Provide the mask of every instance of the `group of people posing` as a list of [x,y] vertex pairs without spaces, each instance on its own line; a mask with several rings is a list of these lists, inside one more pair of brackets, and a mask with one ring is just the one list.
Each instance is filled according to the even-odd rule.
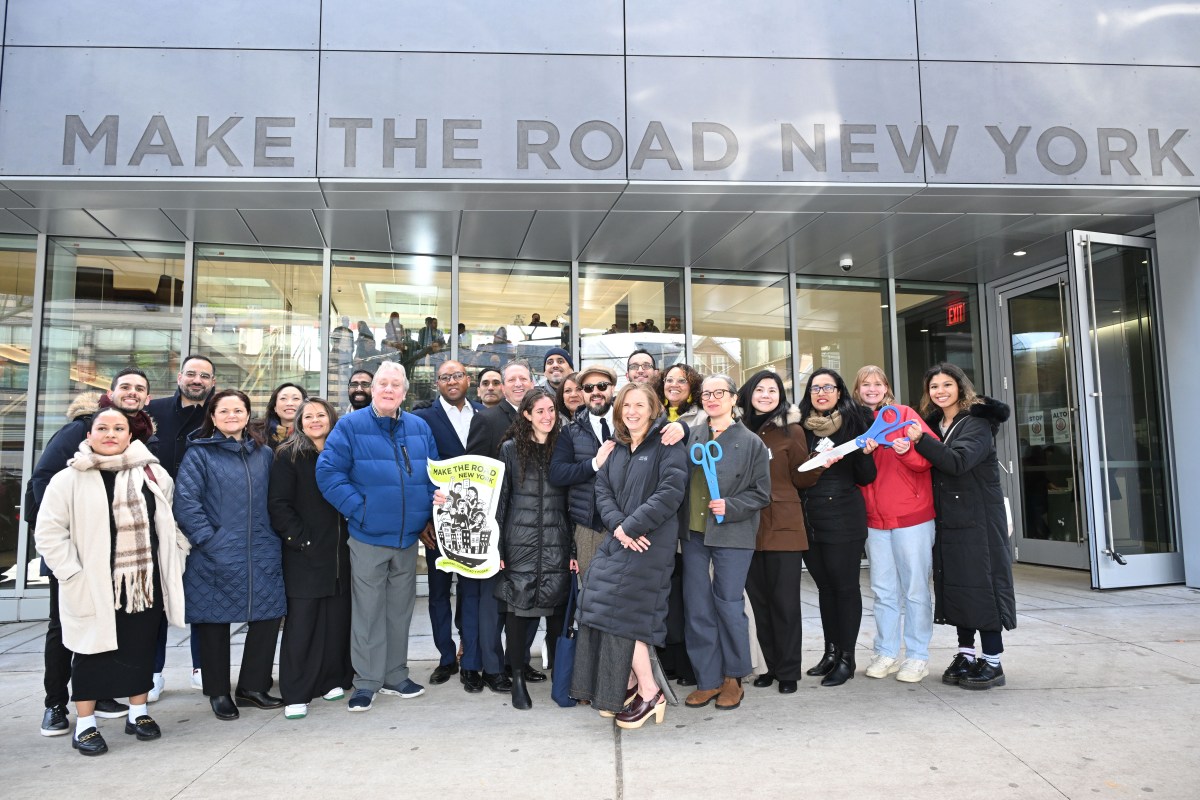
[[[348,711],[369,711],[379,694],[413,698],[425,692],[409,675],[408,650],[420,540],[428,563],[429,613],[440,661],[428,680],[441,685],[457,674],[465,691],[505,693],[518,710],[533,706],[527,684],[548,679],[529,662],[538,619],[545,618],[551,669],[560,631],[578,625],[569,694],[625,729],[662,721],[676,685],[691,688],[684,705],[733,710],[744,701],[743,679],[760,667],[754,686],[793,693],[802,674],[800,575],[805,564],[817,586],[826,651],[806,672],[832,687],[855,677],[855,646],[862,614],[858,567],[865,547],[870,560],[877,632],[867,676],[917,682],[927,675],[932,622],[957,625],[960,647],[942,680],[976,690],[1004,684],[1002,631],[1015,627],[1012,575],[993,437],[1008,407],[980,396],[958,366],[939,364],[926,373],[920,413],[899,405],[905,427],[837,458],[822,453],[862,436],[893,397],[882,369],[864,366],[851,389],[834,370],[816,369],[794,407],[779,376],[763,370],[740,387],[727,375],[702,376],[683,363],[660,372],[649,352],[629,356],[623,389],[606,365],[574,369],[569,351],[549,349],[538,381],[523,361],[473,375],[450,359],[437,368],[438,398],[409,412],[402,409],[409,384],[402,364],[389,361],[350,376],[348,414],[290,382],[277,388],[259,417],[244,392],[218,388],[213,363],[201,355],[184,359],[175,396],[151,401],[148,378],[136,367],[120,371],[107,394],[73,403],[70,422],[46,445],[25,502],[51,584],[51,624],[47,632],[45,735],[68,734],[67,683],[78,713],[71,744],[85,756],[108,751],[96,717],[125,717],[125,732],[145,741],[162,735],[146,707],[162,693],[167,623],[192,626],[193,674],[220,720],[237,719],[241,708],[283,709],[287,718],[304,718],[313,699],[348,699]],[[427,462],[462,455],[498,458],[506,467],[497,511],[501,572],[474,580],[437,570],[432,518],[450,500],[428,476]],[[230,624],[248,623],[236,690],[230,691]],[[280,698],[271,694],[276,640],[285,615],[279,658]],[[567,618],[568,599],[578,591],[577,611]],[[823,465],[800,471],[815,456]]]

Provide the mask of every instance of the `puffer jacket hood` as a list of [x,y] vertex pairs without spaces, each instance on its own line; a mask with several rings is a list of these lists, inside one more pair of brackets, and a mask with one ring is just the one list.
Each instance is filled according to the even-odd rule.
[[[969,407],[967,413],[971,416],[983,419],[989,423],[993,436],[997,433],[1001,425],[1008,420],[1011,414],[1010,406],[993,398],[981,395],[980,402]],[[936,409],[925,418],[930,427],[936,429],[943,419],[943,413],[940,409]]]
[[66,411],[66,416],[68,420],[73,421],[85,416],[90,416],[95,414],[99,407],[99,402],[103,392],[89,391],[77,395],[69,404]]

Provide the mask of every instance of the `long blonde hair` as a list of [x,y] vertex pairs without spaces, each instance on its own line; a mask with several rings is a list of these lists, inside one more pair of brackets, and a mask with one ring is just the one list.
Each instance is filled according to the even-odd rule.
[[867,365],[860,368],[857,372],[852,391],[853,400],[866,406],[859,392],[860,387],[868,377],[878,377],[886,387],[886,392],[880,405],[887,405],[896,403],[890,382],[882,368],[874,365]]

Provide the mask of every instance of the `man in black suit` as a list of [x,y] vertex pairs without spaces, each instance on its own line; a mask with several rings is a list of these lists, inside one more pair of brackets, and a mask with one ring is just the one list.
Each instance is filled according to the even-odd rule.
[[[528,391],[534,387],[529,366],[521,361],[511,361],[501,370],[503,400],[496,405],[475,414],[471,421],[466,450],[470,455],[498,458],[503,435],[517,415],[517,408]],[[504,673],[505,660],[501,639],[501,615],[492,591],[498,575],[480,582],[479,617],[479,641],[482,659],[483,679],[488,688],[497,693],[511,692],[511,681]],[[526,680],[545,680],[545,675],[526,665]],[[540,676],[531,678],[531,673]]]
[[[484,410],[484,405],[466,400],[471,378],[460,361],[446,361],[438,368],[436,377],[439,396],[430,406],[412,411],[430,425],[441,458],[448,459],[466,454],[467,437],[475,416]],[[452,636],[451,599],[452,574],[437,569],[435,565],[440,549],[430,533],[423,541],[425,545],[429,596],[428,607],[434,640],[440,654],[439,665],[430,676],[430,684],[442,684],[459,671],[456,648]],[[462,642],[461,680],[467,693],[482,692],[483,683],[478,633],[479,594],[481,581],[462,577],[458,579],[459,619]]]

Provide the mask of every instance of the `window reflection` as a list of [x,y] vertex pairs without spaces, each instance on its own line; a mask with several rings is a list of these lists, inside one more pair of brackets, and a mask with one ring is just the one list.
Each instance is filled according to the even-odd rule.
[[258,247],[197,245],[195,249],[195,280],[191,351],[206,354],[214,363],[218,387],[238,387],[250,397],[254,416],[263,416],[272,390],[280,383],[293,382],[312,390],[319,382],[322,354],[320,346],[320,305],[322,293],[322,254],[318,251]]
[[570,266],[565,264],[549,262],[501,261],[460,259],[460,311],[461,331],[458,335],[460,360],[469,367],[500,366],[515,358],[527,361],[536,377],[541,371],[545,353],[554,346],[571,350],[570,315]]
[[727,373],[740,385],[749,377],[764,368],[780,374],[789,392],[792,386],[789,320],[789,281],[787,276],[729,272],[693,273],[693,366],[703,374]]
[[915,404],[923,394],[922,379],[927,367],[940,362],[949,362],[961,367],[978,389],[982,390],[979,314],[975,288],[967,284],[896,283],[897,317],[902,395],[906,403]]
[[850,383],[861,366],[872,364],[887,368],[890,358],[888,343],[888,312],[883,281],[824,277],[820,278],[798,277],[796,292],[799,359],[802,382],[817,368],[834,369]]
[[332,257],[328,396],[341,410],[348,408],[348,382],[355,369],[366,369],[373,373],[384,359],[403,363],[411,383],[404,407],[436,395],[435,374],[438,365],[450,357],[451,259],[422,255],[333,252]]
[[581,265],[579,289],[582,363],[609,366],[619,376],[625,375],[628,356],[641,348],[653,355],[660,369],[685,360],[682,270],[664,268]]
[[36,237],[0,236],[0,395],[3,399],[0,414],[1,437],[0,442],[0,589],[14,589],[18,570],[19,515],[22,492],[22,464],[24,449],[27,390],[29,383],[33,295],[36,254]]

